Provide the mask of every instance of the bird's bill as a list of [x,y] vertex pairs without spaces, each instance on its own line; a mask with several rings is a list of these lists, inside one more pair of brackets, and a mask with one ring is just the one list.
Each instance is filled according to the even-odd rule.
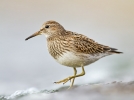
[[26,40],[27,40],[34,37],[38,35],[41,35],[41,31],[39,31],[35,33],[25,39]]

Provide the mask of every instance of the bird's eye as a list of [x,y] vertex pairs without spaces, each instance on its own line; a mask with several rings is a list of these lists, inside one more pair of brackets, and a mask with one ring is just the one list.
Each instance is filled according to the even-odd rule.
[[49,25],[46,25],[45,28],[49,28]]

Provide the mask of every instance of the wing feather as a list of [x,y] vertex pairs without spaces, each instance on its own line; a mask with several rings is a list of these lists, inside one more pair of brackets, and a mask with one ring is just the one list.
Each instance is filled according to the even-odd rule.
[[116,51],[117,49],[109,47],[110,46],[104,46],[106,45],[99,44],[93,40],[88,38],[88,37],[85,36],[81,34],[73,34],[72,41],[73,39],[73,47],[71,47],[75,50],[74,51],[87,54],[91,54],[102,53],[108,52],[109,53],[123,53],[121,52]]

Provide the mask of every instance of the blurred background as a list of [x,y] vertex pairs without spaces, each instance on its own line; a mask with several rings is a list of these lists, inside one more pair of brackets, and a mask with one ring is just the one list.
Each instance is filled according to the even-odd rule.
[[[63,86],[62,84],[53,84],[53,82],[58,81],[71,75],[73,75],[73,69],[59,64],[50,56],[47,49],[45,36],[39,36],[26,41],[25,40],[28,36],[39,30],[43,23],[49,20],[54,20],[60,23],[67,30],[83,34],[94,40],[99,43],[113,47],[118,49],[125,53],[118,55],[112,55],[104,58],[92,64],[85,67],[86,75],[75,80],[75,85],[80,85],[90,83],[106,83],[114,81],[129,81],[134,80],[134,17],[134,0],[65,0],[17,0],[0,0],[0,94],[8,94],[12,93],[17,90],[25,89],[33,87],[40,89],[55,89]],[[70,86],[70,81],[64,85],[65,86]],[[82,69],[78,68],[78,73],[80,73]]]

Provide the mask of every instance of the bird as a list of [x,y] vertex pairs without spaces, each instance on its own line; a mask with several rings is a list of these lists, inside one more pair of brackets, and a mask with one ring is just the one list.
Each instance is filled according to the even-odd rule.
[[[72,68],[73,68],[74,72],[74,75],[68,77],[62,80],[55,82],[53,82],[57,84],[62,83],[64,84],[69,81],[71,82],[69,88],[73,87],[74,81],[76,77],[79,77],[85,75],[85,72],[84,67],[90,64],[95,62],[100,59],[106,56],[114,54],[119,54],[124,53],[119,51],[115,48],[110,47],[105,45],[100,44],[91,39],[86,36],[85,35],[70,31],[66,30],[61,24],[53,20],[48,20],[50,21],[46,21],[42,26],[39,31],[36,32],[25,39],[26,40],[39,35],[45,35],[47,42],[47,47],[50,54],[56,61],[62,65]],[[79,74],[77,74],[77,68],[81,68],[82,70],[83,71]]]

